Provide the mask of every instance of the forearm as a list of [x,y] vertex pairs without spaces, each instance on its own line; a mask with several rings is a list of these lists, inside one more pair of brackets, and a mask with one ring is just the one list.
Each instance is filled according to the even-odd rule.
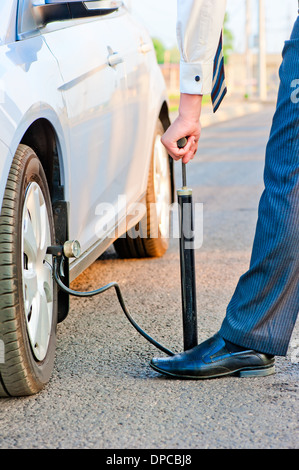
[[[162,141],[170,155],[176,160],[182,158],[185,164],[196,155],[201,130],[200,123],[200,118],[203,94],[210,94],[212,87],[213,66],[215,54],[220,36],[225,12],[226,0],[177,0],[178,9],[177,36],[181,59],[180,64],[180,97],[179,114],[177,118],[163,136]],[[178,149],[177,141],[184,136],[188,137],[187,145],[182,149]]]
[[202,95],[181,93],[180,95],[179,114],[183,119],[187,121],[198,122],[200,118],[202,102]]

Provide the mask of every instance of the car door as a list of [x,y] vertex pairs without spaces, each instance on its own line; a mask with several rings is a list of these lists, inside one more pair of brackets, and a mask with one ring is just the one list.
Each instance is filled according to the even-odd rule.
[[155,58],[155,54],[152,42],[147,32],[140,24],[135,22],[132,16],[128,14],[123,14],[110,21],[110,30],[112,34],[109,40],[113,50],[119,50],[124,59],[123,70],[125,77],[126,98],[124,103],[125,111],[125,124],[121,129],[124,133],[120,150],[123,161],[127,163],[123,178],[123,192],[126,196],[127,202],[132,203],[139,200],[146,189],[149,161],[152,145],[152,136],[148,129],[152,126],[150,110],[150,85],[152,73],[148,60],[150,55]]
[[[70,22],[67,27],[51,31],[49,26],[44,36],[46,43],[58,61],[63,81],[59,91],[65,96],[67,113],[66,117],[69,127],[70,165],[69,169],[70,193],[70,236],[79,240],[84,251],[97,241],[96,220],[97,206],[103,201],[110,203],[113,207],[117,205],[118,194],[120,190],[117,179],[123,165],[120,154],[118,150],[120,146],[117,134],[117,130],[125,118],[124,107],[126,86],[122,71],[122,64],[118,62],[118,51],[112,50],[109,45],[110,32],[105,22],[102,18],[98,20],[78,20]],[[111,211],[111,220],[104,219],[108,230],[113,226],[113,211]],[[109,59],[113,59],[113,64],[109,65]]]

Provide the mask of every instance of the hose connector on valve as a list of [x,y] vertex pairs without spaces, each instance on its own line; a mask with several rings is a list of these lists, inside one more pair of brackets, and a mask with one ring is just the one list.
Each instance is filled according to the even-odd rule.
[[79,258],[81,251],[80,243],[76,240],[68,240],[62,245],[57,245],[49,246],[47,249],[47,254],[50,254],[57,257],[62,257],[63,255],[68,258]]

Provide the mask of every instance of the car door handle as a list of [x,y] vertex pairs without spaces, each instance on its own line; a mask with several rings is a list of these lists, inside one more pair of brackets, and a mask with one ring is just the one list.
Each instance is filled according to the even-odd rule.
[[109,66],[113,67],[123,62],[123,58],[122,57],[119,53],[115,52],[113,53],[111,53],[108,57],[108,62]]
[[140,45],[139,50],[141,53],[145,54],[151,51],[152,49],[152,45],[149,43],[144,43]]

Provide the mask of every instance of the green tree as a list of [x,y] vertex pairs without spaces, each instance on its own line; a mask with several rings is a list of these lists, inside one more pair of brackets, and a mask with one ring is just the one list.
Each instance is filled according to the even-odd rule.
[[180,54],[179,50],[177,46],[175,46],[170,49],[170,63],[179,63],[180,61]]
[[164,62],[165,47],[164,46],[160,39],[154,38],[152,39],[156,54],[156,56],[158,64],[163,64]]
[[233,50],[234,46],[233,44],[234,42],[234,37],[231,31],[228,29],[227,25],[229,18],[227,13],[226,12],[224,21],[223,38],[223,48],[224,62],[227,63],[229,55]]

